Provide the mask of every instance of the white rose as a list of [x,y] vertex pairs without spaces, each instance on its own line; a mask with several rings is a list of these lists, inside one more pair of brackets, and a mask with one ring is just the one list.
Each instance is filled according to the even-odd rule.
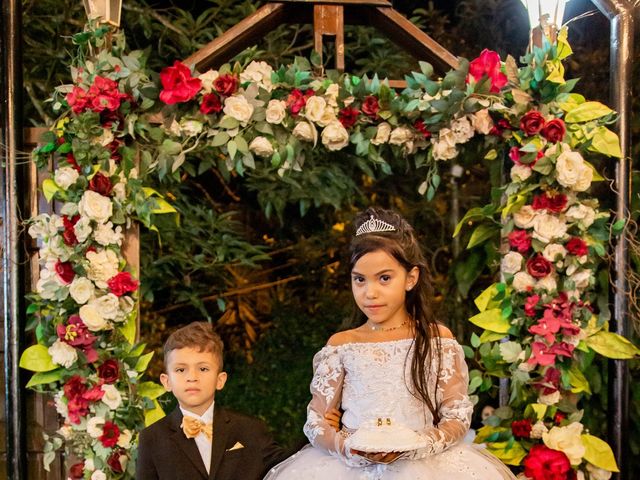
[[263,61],[252,61],[240,75],[240,79],[243,83],[248,81],[257,83],[267,91],[271,91],[273,88],[271,77],[273,70],[270,65]]
[[568,221],[574,222],[578,222],[586,229],[594,223],[596,213],[594,209],[590,207],[583,204],[573,205],[575,206],[570,207],[566,213],[566,217]]
[[539,395],[538,399],[538,403],[541,403],[547,405],[552,405],[556,404],[560,401],[561,397],[560,391],[556,390],[556,391],[550,394],[545,395],[543,394]]
[[391,130],[390,124],[386,122],[383,122],[378,125],[375,137],[370,141],[374,145],[380,145],[385,143],[389,141]]
[[576,289],[583,289],[588,287],[590,283],[592,277],[592,273],[590,269],[585,269],[572,274],[569,278],[574,284]]
[[214,81],[218,78],[219,72],[215,70],[209,70],[203,74],[202,74],[197,77],[201,80],[202,89],[204,94],[212,93],[213,89],[213,85]]
[[313,142],[314,146],[316,145],[317,141],[317,131],[314,125],[306,121],[302,121],[296,125],[292,132],[292,135],[300,140],[308,142]]
[[531,205],[524,205],[517,211],[513,213],[513,219],[516,226],[520,228],[525,229],[532,228],[536,221],[537,213]]
[[413,132],[409,129],[405,127],[398,127],[392,130],[389,137],[389,143],[395,145],[402,145],[408,141],[413,140],[414,136]]
[[114,320],[118,316],[119,310],[119,298],[111,292],[107,294],[102,296],[94,299],[90,301],[88,305],[92,306],[96,310],[97,314],[105,319],[110,320]]
[[79,178],[79,174],[75,168],[69,167],[61,167],[56,170],[54,176],[54,181],[60,188],[65,190],[75,183],[78,178]]
[[77,359],[77,353],[75,348],[62,341],[58,339],[47,349],[51,357],[53,362],[66,368],[70,368],[74,364]]
[[510,274],[514,274],[520,271],[522,266],[522,262],[524,257],[518,252],[511,251],[503,257],[501,264],[501,270],[505,273]]
[[106,474],[101,470],[98,469],[93,472],[90,478],[90,480],[106,480],[107,478]]
[[256,136],[249,145],[249,149],[256,154],[262,157],[269,157],[273,155],[274,151],[273,147],[270,141],[266,138],[262,136]]
[[105,422],[105,418],[97,416],[88,419],[86,428],[87,432],[92,438],[97,438],[103,435],[103,429]]
[[472,119],[471,121],[474,128],[478,133],[486,135],[490,132],[494,125],[488,109],[484,109],[479,111],[472,115]]
[[433,149],[432,151],[434,160],[449,160],[454,158],[458,155],[458,151],[454,144],[450,144],[452,143],[446,139],[444,140],[440,139],[438,140],[432,139],[431,142],[433,145]]
[[548,275],[543,278],[538,280],[536,286],[537,289],[542,289],[548,292],[553,292],[557,290],[557,283],[556,278],[552,275]]
[[279,124],[283,121],[286,116],[286,102],[279,100],[270,100],[266,109],[266,122],[273,124]]
[[589,474],[589,480],[608,480],[612,477],[612,472],[599,468],[589,463],[586,464],[586,469]]
[[337,84],[333,83],[326,89],[324,96],[327,97],[327,104],[333,107],[337,107],[337,98],[339,94],[339,87]]
[[582,462],[586,449],[582,441],[581,435],[583,430],[583,426],[580,422],[575,422],[563,427],[553,426],[548,432],[544,434],[542,438],[545,445],[552,449],[561,451],[566,454],[572,465],[578,465]]
[[247,123],[250,120],[254,110],[254,106],[248,102],[244,96],[232,96],[225,99],[225,105],[223,110],[225,114],[243,123]]
[[86,326],[89,330],[94,331],[99,331],[104,329],[109,323],[99,314],[94,306],[88,304],[82,306],[79,310],[79,315]]
[[533,237],[545,243],[549,243],[554,240],[563,238],[567,231],[567,225],[563,219],[553,215],[543,214],[536,217],[534,225]]
[[78,242],[83,243],[88,238],[92,231],[91,224],[91,219],[86,216],[81,216],[81,218],[75,223],[74,227],[74,233]]
[[536,282],[534,278],[530,275],[524,271],[520,271],[514,275],[512,284],[516,291],[521,292],[528,291],[535,286]]
[[474,135],[474,129],[469,121],[466,116],[454,121],[451,125],[451,130],[455,143],[465,143],[469,141]]
[[335,151],[339,150],[345,147],[349,144],[349,134],[340,121],[333,121],[323,129],[321,136],[322,138],[322,143],[326,146],[328,150]]
[[544,258],[549,261],[553,263],[557,262],[561,262],[566,256],[567,252],[564,246],[557,244],[552,243],[552,244],[547,244],[542,253]]
[[532,427],[531,433],[530,434],[531,438],[536,439],[540,439],[548,430],[546,426],[543,421],[539,420],[539,421],[535,423]]
[[94,233],[94,237],[95,241],[101,245],[105,246],[112,245],[116,245],[121,246],[123,238],[122,231],[122,227],[118,226],[114,229],[112,222],[108,222],[105,224],[99,224],[96,228]]
[[127,449],[131,446],[132,433],[129,429],[125,429],[120,433],[117,444],[119,447]]
[[325,110],[327,107],[326,100],[319,96],[311,96],[307,101],[305,107],[305,111],[304,116],[309,120],[313,122],[318,123],[322,120]]
[[182,133],[183,132],[188,136],[195,136],[201,133],[203,129],[203,125],[201,122],[194,120],[181,120],[180,125]]
[[516,164],[511,168],[510,172],[510,176],[512,181],[517,183],[519,182],[523,182],[529,178],[532,174],[532,170],[529,166],[525,165],[520,165]]
[[[71,295],[75,302],[81,305],[85,303],[89,300],[94,297],[95,288],[93,283],[85,277],[76,276],[72,282],[68,287],[68,291]],[[48,286],[45,283],[44,287]]]
[[109,384],[105,384],[101,386],[101,390],[105,393],[104,394],[101,400],[104,403],[112,410],[116,409],[120,406],[122,402],[122,398],[120,393],[117,388],[113,385]]
[[89,265],[87,271],[87,277],[95,282],[99,288],[106,288],[107,286],[106,282],[118,273],[119,260],[117,254],[108,248],[99,252],[94,252],[90,251],[86,255]]
[[499,343],[500,354],[505,361],[509,363],[512,363],[518,360],[519,357],[523,350],[520,344],[516,342],[510,341]]
[[556,173],[557,181],[562,185],[576,191],[585,191],[589,186],[592,179],[593,173],[590,167],[586,165],[583,158],[579,152],[569,151],[563,151],[558,157],[556,161]]
[[103,196],[96,192],[87,189],[83,195],[78,205],[80,214],[94,220],[99,223],[105,223],[112,214],[112,201],[107,197]]

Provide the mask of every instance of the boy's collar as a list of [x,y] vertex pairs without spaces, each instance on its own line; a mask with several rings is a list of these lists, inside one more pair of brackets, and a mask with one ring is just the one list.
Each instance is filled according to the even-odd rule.
[[213,416],[215,401],[212,402],[208,409],[201,416],[186,409],[181,406],[179,407],[181,412],[182,412],[183,416],[188,416],[193,417],[202,421],[205,423],[212,423],[213,419]]

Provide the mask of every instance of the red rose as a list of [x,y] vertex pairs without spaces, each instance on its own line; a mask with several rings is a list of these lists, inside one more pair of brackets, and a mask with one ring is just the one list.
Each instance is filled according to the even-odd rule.
[[307,92],[303,93],[298,89],[293,89],[287,98],[286,103],[292,115],[297,115],[302,109],[306,104],[306,99],[310,96],[309,91],[313,95],[313,90],[307,90]]
[[98,376],[102,379],[104,383],[108,384],[112,384],[116,382],[119,377],[119,365],[117,359],[107,359],[103,364],[99,366],[97,370]]
[[203,114],[207,115],[213,113],[219,113],[223,109],[223,105],[220,101],[220,97],[215,93],[211,93],[204,96],[202,103],[200,106],[200,110]]
[[551,273],[553,269],[552,264],[541,255],[539,254],[527,260],[527,270],[529,274],[536,278],[541,278],[545,277]]
[[123,473],[127,463],[128,457],[124,449],[118,449],[112,453],[107,460],[107,464],[111,469],[115,473]]
[[489,132],[489,135],[500,136],[501,136],[504,131],[507,130],[511,130],[511,126],[507,120],[503,118],[502,118],[495,122],[494,121],[494,125]]
[[77,222],[80,218],[80,215],[76,215],[70,218],[64,214],[62,218],[63,220],[64,229],[63,236],[63,240],[67,246],[75,246],[78,242],[75,233],[74,227]]
[[201,79],[192,78],[190,69],[179,61],[175,61],[173,67],[165,67],[160,74],[160,78],[163,88],[159,96],[162,101],[167,104],[175,104],[189,101],[197,94],[201,87]]
[[78,164],[74,157],[73,153],[68,153],[66,156],[66,160],[68,164],[72,166],[76,171],[81,172],[81,168]]
[[368,116],[374,119],[378,117],[378,113],[380,108],[378,99],[374,95],[370,95],[364,98],[362,105],[362,112]]
[[566,243],[565,247],[570,254],[577,256],[585,256],[588,252],[588,247],[586,243],[581,239],[577,237],[573,237]]
[[520,147],[514,146],[509,150],[509,157],[514,163],[518,165],[522,165],[521,160],[520,162],[521,156],[521,154],[519,148]]
[[71,92],[68,93],[65,98],[68,104],[72,109],[73,113],[80,113],[87,108],[89,101],[89,97],[87,91],[78,86],[74,86]]
[[121,99],[127,95],[119,92],[117,82],[106,77],[96,76],[93,84],[89,89],[89,94],[92,96],[91,101],[92,110],[96,112],[101,112],[105,110],[114,111],[120,107]]
[[413,124],[414,128],[422,134],[425,139],[429,139],[432,135],[430,131],[427,128],[425,124],[423,119],[419,119]]
[[516,421],[511,422],[511,428],[514,436],[521,438],[530,438],[530,434],[532,429],[532,424],[531,420],[527,419]]
[[514,230],[508,235],[508,239],[510,247],[515,248],[518,252],[522,253],[526,253],[530,249],[531,245],[531,236],[524,230]]
[[537,444],[532,446],[527,456],[523,461],[524,471],[525,475],[533,480],[567,480],[569,474],[572,469],[568,457],[561,451],[551,449],[542,444]]
[[97,172],[92,178],[89,183],[89,189],[104,196],[109,196],[112,190],[113,186],[111,181],[109,177],[99,172]]
[[109,448],[114,447],[117,443],[120,433],[119,427],[113,421],[108,421],[104,423],[102,435],[98,439],[104,447]]
[[213,88],[221,95],[226,96],[230,96],[237,90],[239,82],[237,77],[229,74],[224,74],[226,75],[221,75],[216,78],[213,83]]
[[120,272],[108,280],[107,284],[109,288],[113,294],[119,297],[129,292],[137,290],[139,283],[137,280],[133,279],[129,272]]
[[542,128],[541,132],[542,136],[550,142],[556,143],[562,140],[566,132],[565,122],[561,119],[552,119]]
[[70,284],[74,278],[75,274],[72,264],[69,262],[62,262],[58,260],[55,266],[56,272],[61,281],[65,284]]
[[479,57],[470,62],[469,67],[469,75],[466,80],[468,84],[471,76],[477,83],[486,75],[490,80],[491,85],[490,92],[495,93],[499,92],[501,88],[507,84],[507,76],[500,71],[501,65],[500,57],[497,52],[484,49],[481,53]]
[[114,140],[106,146],[110,150],[111,154],[111,159],[118,163],[122,160],[122,155],[120,152],[120,148],[123,144],[123,142],[122,141],[118,139],[114,139]]
[[543,115],[537,111],[533,110],[528,112],[521,118],[520,123],[520,129],[524,131],[527,136],[531,136],[539,133],[544,126],[545,122]]
[[545,194],[539,195],[535,195],[532,205],[533,209],[538,210],[545,209],[551,212],[558,213],[562,212],[565,208],[567,203],[567,199],[566,195],[562,194],[556,194],[550,196],[548,192],[543,193]]
[[540,299],[539,295],[535,294],[530,296],[526,299],[524,307],[524,311],[527,316],[534,317],[536,314],[536,307]]
[[361,111],[353,107],[347,107],[340,110],[339,115],[339,120],[345,128],[352,127],[356,122]]
[[75,480],[83,479],[84,477],[83,473],[84,467],[84,461],[82,461],[71,466],[68,473],[70,479]]

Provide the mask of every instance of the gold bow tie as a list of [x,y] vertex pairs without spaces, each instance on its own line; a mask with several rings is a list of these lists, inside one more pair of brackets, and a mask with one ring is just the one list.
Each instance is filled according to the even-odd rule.
[[198,419],[188,416],[184,416],[181,425],[182,430],[187,438],[195,438],[199,433],[203,433],[210,442],[212,438],[212,423],[205,423]]

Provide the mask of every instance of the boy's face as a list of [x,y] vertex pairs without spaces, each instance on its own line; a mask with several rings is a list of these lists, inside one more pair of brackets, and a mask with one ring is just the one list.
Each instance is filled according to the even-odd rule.
[[212,351],[202,351],[189,347],[171,350],[166,359],[166,373],[161,374],[160,379],[166,390],[174,394],[182,408],[198,415],[204,414],[214,400],[216,390],[220,390],[224,387],[227,377],[226,373],[220,371],[220,363],[217,356]]

